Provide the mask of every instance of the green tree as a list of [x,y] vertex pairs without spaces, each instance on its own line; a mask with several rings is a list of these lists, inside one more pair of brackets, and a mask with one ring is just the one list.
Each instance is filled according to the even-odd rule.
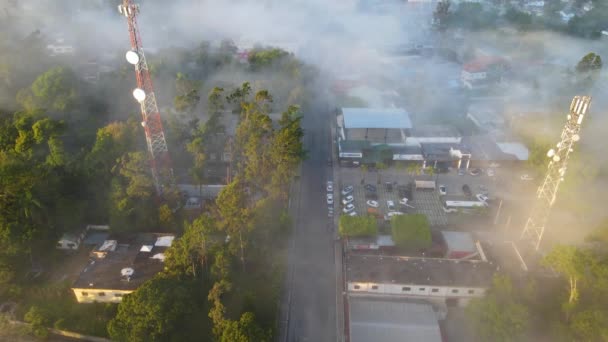
[[229,235],[229,245],[232,252],[236,254],[240,254],[240,257],[243,267],[245,266],[245,251],[250,233],[252,229],[252,214],[248,204],[247,192],[249,191],[241,179],[237,177],[229,184],[221,190],[216,200],[216,204],[222,220],[219,228],[223,230]]
[[199,274],[203,275],[203,272],[206,268],[209,251],[213,244],[213,238],[212,234],[216,231],[215,222],[210,216],[202,215],[196,219],[190,224],[187,225],[183,235],[165,252],[166,256],[165,264],[169,273],[178,275],[183,274],[191,275],[195,277]]
[[438,2],[435,10],[433,14],[434,25],[439,32],[445,32],[447,29],[447,22],[450,8],[451,4],[450,0],[443,0]]
[[287,200],[288,185],[296,174],[296,170],[306,154],[303,145],[302,139],[304,135],[304,131],[301,127],[301,118],[298,114],[300,110],[294,106],[290,106],[287,111],[283,113],[280,122],[280,128],[274,132],[269,152],[271,163],[273,168],[270,191],[275,197],[283,200]]
[[377,223],[376,219],[372,216],[357,216],[341,215],[339,222],[339,232],[341,236],[355,237],[360,236],[373,236],[377,235],[378,230]]
[[110,201],[111,201],[110,223],[114,228],[119,230],[124,229],[146,229],[157,224],[158,215],[156,205],[154,201],[156,194],[153,180],[149,172],[149,165],[147,152],[128,152],[118,160],[117,164],[113,169],[115,176],[112,181]]
[[50,324],[50,314],[45,310],[37,306],[32,306],[25,315],[24,318],[25,321],[31,324],[32,332],[35,336],[39,337],[44,339],[48,337],[48,330],[47,328]]
[[583,81],[593,81],[598,75],[601,70],[603,65],[602,60],[600,56],[594,53],[589,53],[583,57],[577,64],[575,69],[579,76]]
[[542,264],[552,268],[567,278],[569,283],[568,290],[569,294],[567,303],[564,308],[566,312],[569,312],[577,303],[579,299],[579,282],[585,275],[590,259],[590,254],[586,251],[581,250],[576,247],[572,246],[559,245],[551,250],[549,254],[544,257]]
[[62,67],[54,67],[38,77],[32,84],[30,88],[20,91],[18,95],[18,100],[21,105],[28,110],[41,109],[62,112],[69,111],[74,108],[78,100],[79,94],[78,90],[79,88],[78,81],[74,73],[69,69]]
[[391,228],[393,240],[398,246],[411,249],[425,249],[431,246],[431,232],[427,217],[422,214],[410,214],[406,215],[396,215],[391,218]]
[[242,314],[238,321],[226,321],[220,340],[222,342],[263,342],[271,340],[270,336],[256,324],[254,314],[250,312],[247,312]]
[[533,23],[533,19],[532,15],[518,10],[514,8],[509,8],[506,12],[504,16],[505,19],[516,27],[521,31],[526,31],[532,28]]
[[412,177],[419,175],[422,173],[422,166],[418,163],[409,163],[406,168],[406,172]]
[[519,341],[527,329],[529,320],[529,313],[526,307],[517,301],[518,294],[514,291],[511,281],[508,277],[498,275],[494,277],[492,289],[491,287],[484,298],[476,298],[472,299],[467,308],[467,315],[472,322],[476,334],[480,341],[495,341],[500,342],[515,341]]
[[183,327],[185,322],[194,309],[192,305],[193,299],[190,283],[186,280],[160,274],[146,282],[134,292],[125,296],[119,305],[116,317],[109,322],[108,331],[111,338],[117,341],[176,341],[188,339],[188,331],[184,331]]
[[377,162],[375,166],[377,171],[377,184],[381,184],[382,180],[381,179],[381,171],[384,170],[388,169],[388,165],[383,162]]
[[175,86],[177,94],[174,99],[174,106],[177,111],[182,112],[191,112],[196,107],[200,100],[199,90],[201,86],[201,82],[190,79],[182,73],[177,73],[175,82]]

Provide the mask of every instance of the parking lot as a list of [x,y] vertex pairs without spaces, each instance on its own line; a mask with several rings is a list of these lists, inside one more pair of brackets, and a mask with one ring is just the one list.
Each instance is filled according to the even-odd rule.
[[[392,168],[379,172],[364,172],[359,168],[338,167],[339,183],[334,185],[336,216],[343,214],[343,208],[341,191],[346,186],[353,186],[353,202],[357,215],[364,215],[368,213],[366,201],[370,198],[366,198],[365,184],[370,184],[376,187],[378,207],[378,217],[383,217],[388,211],[387,201],[393,201],[396,210],[408,213],[418,213],[426,215],[431,226],[439,227],[461,223],[472,218],[467,216],[460,219],[453,214],[448,214],[444,212],[439,192],[430,190],[413,190],[408,203],[415,208],[409,208],[399,204],[399,197],[397,186],[406,184],[421,177],[414,177],[401,170],[397,170]],[[447,189],[447,194],[451,196],[463,196],[463,185],[468,185],[473,195],[484,192],[489,193],[491,197],[498,195],[502,198],[509,197],[510,190],[505,192],[503,188],[507,187],[512,182],[504,182],[508,175],[506,170],[501,170],[491,177],[483,174],[474,176],[470,174],[460,175],[454,169],[453,171],[432,176],[437,185],[444,185]],[[528,182],[515,182],[511,187],[528,185]],[[388,192],[385,183],[393,183],[393,190]]]

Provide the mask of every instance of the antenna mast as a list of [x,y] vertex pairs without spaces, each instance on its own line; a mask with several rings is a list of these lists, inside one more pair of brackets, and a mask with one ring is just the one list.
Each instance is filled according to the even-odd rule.
[[567,121],[561,135],[561,141],[556,145],[556,149],[550,149],[547,154],[550,159],[544,180],[537,190],[537,198],[534,206],[521,235],[521,240],[527,240],[532,243],[535,249],[538,250],[540,245],[548,218],[552,207],[555,201],[560,184],[563,180],[566,171],[568,158],[573,149],[574,144],[580,140],[579,134],[582,122],[590,104],[591,97],[587,96],[575,96],[572,101],[570,108],[570,112],[567,116]]
[[144,53],[140,35],[137,24],[136,16],[139,12],[139,5],[133,4],[131,0],[123,0],[122,4],[118,6],[118,11],[127,18],[129,32],[131,45],[131,50],[126,53],[126,58],[128,62],[134,66],[137,84],[137,88],[133,90],[133,96],[140,104],[141,108],[142,120],[141,124],[144,128],[148,150],[150,154],[150,165],[158,196],[162,195],[163,190],[163,186],[172,183],[173,173],[171,165],[171,161],[166,142],[160,114],[156,100],[152,82]]

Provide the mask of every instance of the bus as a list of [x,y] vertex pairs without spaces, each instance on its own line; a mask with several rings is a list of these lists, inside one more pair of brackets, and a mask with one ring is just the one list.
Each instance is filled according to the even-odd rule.
[[481,208],[489,206],[487,203],[479,200],[443,200],[443,208],[444,212],[448,213],[452,213],[460,211],[466,212],[471,211],[476,208]]

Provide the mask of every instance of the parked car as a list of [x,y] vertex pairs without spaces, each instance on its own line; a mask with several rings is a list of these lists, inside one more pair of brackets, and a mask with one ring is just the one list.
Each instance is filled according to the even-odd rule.
[[326,188],[327,192],[333,192],[333,182],[331,181],[327,181],[327,185]]
[[520,178],[522,181],[529,181],[533,180],[533,178],[527,174],[522,175]]
[[477,194],[476,197],[480,202],[483,202],[487,204],[488,198],[489,200],[488,196],[487,196],[483,194]]
[[490,178],[491,177],[495,176],[495,172],[494,169],[491,168],[487,170],[487,174]]
[[365,184],[364,187],[364,188],[366,191],[375,192],[377,191],[377,188],[373,185],[369,184]]
[[388,209],[392,211],[393,210],[395,210],[395,205],[393,201],[391,200],[387,200],[387,205]]
[[343,209],[343,212],[346,213],[347,213],[351,212],[355,210],[355,206],[351,203],[347,204]]
[[470,188],[466,183],[465,185],[463,185],[462,189],[465,195],[470,197],[472,196],[472,192]]
[[327,204],[333,204],[333,194],[329,193],[327,195]]
[[458,175],[460,176],[464,176],[466,172],[465,171],[464,169],[460,168],[458,171]]
[[346,205],[353,202],[354,201],[354,197],[352,195],[348,195],[350,196],[346,196],[342,201],[342,204]]
[[343,188],[342,193],[343,196],[346,196],[352,193],[354,189],[353,186],[347,186]]
[[470,169],[469,174],[473,176],[477,176],[481,174],[482,170],[478,168],[476,168],[471,170]]
[[393,184],[390,182],[385,182],[385,188],[387,192],[392,192],[393,188]]
[[328,211],[328,216],[329,218],[333,217],[334,213],[333,211]]
[[369,207],[378,208],[379,204],[377,201],[373,200],[368,200],[366,203]]
[[440,195],[447,195],[447,187],[444,185],[439,185],[439,187],[438,187]]

